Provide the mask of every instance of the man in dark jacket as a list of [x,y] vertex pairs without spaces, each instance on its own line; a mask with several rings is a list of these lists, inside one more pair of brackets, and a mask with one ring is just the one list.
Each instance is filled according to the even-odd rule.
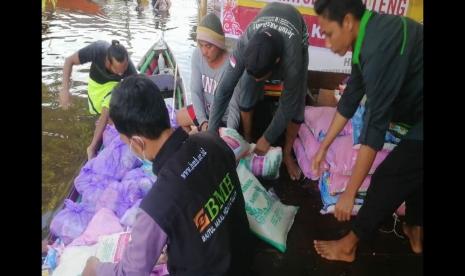
[[245,209],[245,204],[237,174],[234,154],[223,140],[216,135],[206,132],[189,136],[181,127],[175,130],[170,128],[168,112],[161,94],[155,84],[143,75],[128,77],[114,90],[110,104],[110,116],[122,138],[140,158],[153,161],[153,171],[157,176],[157,181],[141,203],[141,210],[136,219],[132,234],[132,239],[127,248],[120,263],[102,263],[92,256],[88,261],[83,275],[149,275],[160,255],[165,244],[167,245],[168,269],[171,275],[248,275],[251,259],[251,235]]
[[367,240],[372,238],[386,217],[393,214],[402,203],[406,201],[406,223],[403,230],[409,239],[412,250],[417,253],[422,252],[423,224],[423,97],[423,26],[408,18],[390,15],[384,15],[366,10],[361,0],[316,0],[315,7],[328,49],[342,56],[352,47],[353,49],[351,77],[337,107],[337,111],[328,132],[313,161],[312,170],[319,170],[321,162],[325,157],[328,148],[335,138],[355,112],[363,97],[366,96],[364,119],[360,137],[361,145],[352,175],[344,192],[339,196],[334,215],[339,221],[345,221],[350,219],[356,193],[367,175],[379,150],[383,148],[385,134],[391,122],[400,123],[411,126],[408,133],[377,169],[373,175],[366,199],[352,225],[352,231],[341,239],[336,241],[315,241],[315,248],[322,257],[332,260],[353,261],[359,240]]
[[[250,24],[246,31],[240,38],[230,58],[229,66],[226,70],[224,77],[218,86],[210,115],[208,130],[216,132],[233,93],[240,93],[239,100],[239,105],[242,123],[246,140],[251,141],[252,120],[253,110],[257,101],[263,93],[264,81],[268,79],[278,79],[283,81],[284,88],[279,100],[279,106],[270,124],[256,144],[255,150],[256,154],[265,154],[286,128],[285,143],[283,150],[283,161],[292,179],[296,180],[300,178],[301,172],[297,164],[291,155],[293,144],[300,126],[304,119],[305,96],[307,89],[308,48],[308,36],[306,24],[300,12],[291,5],[274,2],[265,6]],[[233,91],[237,84],[240,89]],[[238,83],[242,75],[242,81]]]

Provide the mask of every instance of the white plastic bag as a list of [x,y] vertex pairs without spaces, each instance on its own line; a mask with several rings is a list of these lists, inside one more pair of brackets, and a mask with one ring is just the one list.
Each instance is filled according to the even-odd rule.
[[294,219],[299,207],[295,206],[288,206],[283,204],[273,196],[269,194],[256,178],[246,167],[242,159],[237,167],[237,171],[241,185],[242,192],[244,197],[246,211],[250,227],[253,233],[266,242],[277,248],[280,252],[285,252],[286,246],[287,235],[294,221]]
[[92,246],[69,246],[64,249],[63,253],[60,257],[59,265],[57,267],[53,272],[52,276],[76,276],[81,275],[86,265],[88,258],[95,255],[97,244]]
[[271,147],[265,155],[260,156],[253,152],[254,147],[255,149],[255,144],[251,143],[250,146],[250,153],[244,157],[246,167],[256,176],[258,176],[269,179],[275,179],[279,178],[279,170],[281,165],[282,159],[282,151],[281,147]]
[[229,128],[224,128],[224,127],[219,129],[219,133],[220,137],[224,140],[233,151],[237,160],[241,159],[243,157],[249,153],[250,145],[235,129]]

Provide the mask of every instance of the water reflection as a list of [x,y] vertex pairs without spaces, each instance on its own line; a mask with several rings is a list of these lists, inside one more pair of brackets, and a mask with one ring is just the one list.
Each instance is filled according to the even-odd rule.
[[61,110],[58,106],[58,92],[61,87],[63,63],[66,57],[96,40],[118,40],[126,47],[133,62],[137,64],[141,58],[152,44],[163,35],[175,55],[185,82],[188,85],[190,78],[190,58],[195,45],[194,34],[197,21],[197,0],[174,0],[169,14],[160,14],[153,11],[149,0],[143,10],[136,10],[137,1],[116,0],[112,1],[66,0],[58,0],[55,11],[44,11],[42,29],[42,134],[42,202],[43,226],[48,224],[53,212],[66,195],[74,177],[86,156],[85,150],[92,137],[95,117],[88,115],[86,93],[90,63],[73,67],[71,91],[74,106],[68,111]]

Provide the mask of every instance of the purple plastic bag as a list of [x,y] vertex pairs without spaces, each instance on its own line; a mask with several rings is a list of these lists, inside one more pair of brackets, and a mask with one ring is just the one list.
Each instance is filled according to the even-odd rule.
[[118,218],[122,218],[122,217],[128,209],[129,209],[133,206],[137,199],[135,200],[131,200],[131,199],[124,190],[121,190],[118,194],[117,200],[116,202],[114,211]]
[[95,213],[94,208],[90,204],[84,203],[76,203],[68,199],[65,199],[65,208],[60,211],[53,219],[50,226],[50,232],[62,239],[65,245],[69,244],[73,240],[83,233],[87,226],[90,221]]
[[116,181],[113,181],[109,183],[109,184],[103,191],[98,198],[95,203],[95,210],[98,211],[102,208],[107,208],[113,211],[115,211],[117,207],[117,202],[119,194],[119,190],[120,182]]
[[139,209],[140,204],[142,200],[143,199],[138,199],[133,206],[127,210],[121,218],[119,222],[123,225],[132,227],[135,221],[136,217],[140,210]]
[[101,181],[89,182],[87,186],[83,191],[81,194],[82,196],[82,201],[91,204],[93,207],[99,199],[104,190],[106,189],[113,180],[108,179],[105,181]]
[[136,204],[136,202],[144,197],[150,189],[153,184],[153,182],[150,177],[145,174],[142,169],[138,168],[127,173],[117,188],[119,192],[115,212],[117,216],[121,218],[127,210]]
[[[93,193],[93,190],[98,189],[106,188],[111,181],[115,180],[115,179],[106,175],[94,172],[92,169],[93,164],[96,159],[94,158],[87,162],[81,170],[79,175],[75,179],[74,184],[76,189],[80,194],[84,194],[89,188]],[[93,202],[95,203],[95,199]]]
[[100,196],[96,202],[96,211],[104,207],[113,210],[118,218],[121,218],[127,210],[133,206],[138,200],[143,198],[147,192],[144,188],[148,184],[139,185],[145,182],[150,184],[150,179],[139,169],[137,170],[132,170],[128,177],[125,177],[122,182],[112,181],[100,195]]
[[113,139],[119,136],[119,134],[114,125],[108,124],[106,124],[105,129],[103,133],[103,139],[102,137],[103,142],[103,146],[106,147],[110,144]]
[[115,189],[118,190],[118,196],[116,200],[115,205],[113,209],[118,217],[122,218],[126,211],[132,207],[140,200],[146,195],[151,188],[154,182],[154,177],[147,175],[141,168],[137,168],[128,172],[124,177],[121,182],[114,186]]
[[140,167],[142,164],[137,158],[130,150],[128,145],[127,145],[118,137],[114,138],[110,144],[106,147],[94,158],[96,160],[91,164],[91,168],[94,172],[111,177],[119,181],[120,181],[127,172],[137,167]]
[[126,174],[122,180],[122,181],[126,186],[130,185],[131,186],[137,186],[140,191],[141,189],[142,195],[142,197],[146,195],[151,188],[153,184],[156,180],[156,177],[153,175],[149,175],[141,168],[137,168],[132,170],[127,173]]

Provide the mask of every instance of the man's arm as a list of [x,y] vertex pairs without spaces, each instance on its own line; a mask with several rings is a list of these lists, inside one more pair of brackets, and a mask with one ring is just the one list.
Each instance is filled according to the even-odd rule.
[[209,122],[209,130],[216,133],[221,123],[222,118],[227,108],[233,94],[235,88],[245,69],[245,64],[243,58],[243,54],[245,47],[244,43],[241,38],[238,42],[234,51],[227,62],[229,62],[229,65],[224,73],[222,78],[219,82],[215,95],[213,104],[211,108]]
[[190,86],[191,92],[192,102],[197,120],[200,126],[207,120],[207,116],[205,108],[205,99],[203,91],[202,79],[202,75],[200,71],[200,65],[201,54],[198,48],[194,50],[191,62],[191,82]]
[[389,54],[384,52],[379,52],[369,59],[363,69],[363,78],[366,84],[367,102],[365,106],[365,110],[363,126],[360,135],[360,143],[367,145],[376,150],[380,150],[383,146],[386,132],[392,119],[393,111],[393,104],[399,94],[405,79],[408,73],[408,57],[400,56],[398,52],[393,54],[395,58],[389,58]]
[[317,175],[319,175],[321,162],[325,159],[327,151],[334,140],[347,123],[350,118],[352,118],[362,99],[365,93],[362,76],[358,66],[352,65],[351,74],[344,92],[337,106],[337,111],[334,116],[328,131],[317,152],[312,162],[311,167],[312,171]]
[[352,176],[350,178],[345,191],[340,197],[335,209],[335,216],[340,220],[349,220],[357,191],[370,170],[377,153],[384,145],[384,138],[393,114],[393,110],[392,106],[399,94],[405,79],[408,73],[409,59],[408,55],[400,55],[400,43],[401,39],[398,46],[390,44],[383,49],[378,49],[370,56],[366,58],[362,73],[366,91],[367,100],[363,127],[361,131],[360,140],[361,147],[354,167]]
[[79,59],[78,52],[77,52],[72,55],[66,58],[65,61],[63,69],[63,74],[62,89],[60,90],[59,97],[59,101],[60,105],[64,110],[68,109],[68,108],[70,104],[70,91],[69,93],[70,85],[70,79],[73,65],[77,65],[81,64]]
[[149,275],[160,256],[163,248],[167,241],[167,236],[161,228],[145,211],[141,210],[136,219],[131,236],[131,240],[124,251],[122,260],[118,263],[107,263],[97,262],[94,257],[86,266],[83,273],[83,276],[110,276]]
[[365,88],[363,83],[363,79],[362,75],[358,66],[353,64],[352,67],[350,76],[345,89],[339,101],[337,106],[337,110],[339,114],[348,119],[352,118],[356,111],[359,106],[362,99],[365,94]]
[[67,109],[70,104],[70,95],[69,91],[70,85],[70,79],[72,71],[72,66],[75,65],[84,64],[88,62],[93,62],[95,59],[97,53],[105,42],[103,41],[96,41],[86,46],[67,58],[66,58],[63,71],[63,86],[60,92],[59,96],[60,104],[63,109]]
[[296,115],[297,106],[299,106],[305,99],[306,88],[306,84],[302,84],[302,79],[298,80],[293,78],[284,81],[284,90],[283,90],[279,100],[279,104],[274,116],[271,122],[265,131],[263,137],[270,143],[274,143],[277,139],[283,132],[286,128],[291,119]]
[[104,130],[109,118],[109,112],[108,108],[104,107],[103,106],[102,111],[95,129],[94,132],[93,138],[90,145],[87,148],[87,152],[88,160],[92,159],[95,155],[98,148],[100,147],[103,135]]

